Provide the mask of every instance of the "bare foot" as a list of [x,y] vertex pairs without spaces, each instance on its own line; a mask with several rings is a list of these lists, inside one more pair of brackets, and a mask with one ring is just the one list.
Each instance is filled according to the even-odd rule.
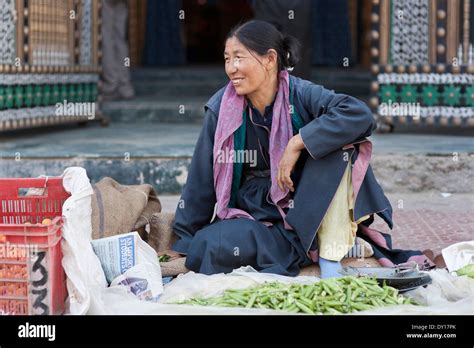
[[431,249],[427,249],[422,252],[422,253],[432,261],[434,261],[435,257],[434,253]]
[[434,258],[434,261],[437,267],[440,268],[446,268],[446,264],[444,259],[441,253]]

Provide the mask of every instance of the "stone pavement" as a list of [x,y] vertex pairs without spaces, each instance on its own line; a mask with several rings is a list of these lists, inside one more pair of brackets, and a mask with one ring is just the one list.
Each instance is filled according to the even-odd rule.
[[[391,193],[387,195],[393,207],[394,230],[390,231],[382,219],[377,217],[372,227],[383,232],[391,232],[393,248],[422,250],[432,249],[435,255],[440,253],[442,249],[457,242],[474,240],[474,194],[453,194],[449,195],[437,193],[408,193],[401,194]],[[180,196],[160,196],[164,211],[174,211]]]
[[[423,250],[432,249],[435,254],[440,253],[442,249],[457,242],[474,240],[474,194],[455,194],[445,197],[439,193],[428,193],[396,194],[392,193],[387,195],[392,204],[393,212],[394,227],[391,233],[394,248]],[[374,228],[384,232],[390,231],[381,219],[377,219],[374,224]]]

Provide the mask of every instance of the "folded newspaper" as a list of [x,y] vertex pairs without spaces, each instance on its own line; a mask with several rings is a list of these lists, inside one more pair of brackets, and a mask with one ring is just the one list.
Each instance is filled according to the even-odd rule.
[[154,249],[141,239],[137,232],[130,232],[130,233],[94,240],[91,242],[95,253],[99,258],[107,280],[110,286],[125,286],[132,293],[142,300],[149,300],[156,301],[163,292],[162,277],[157,255]]

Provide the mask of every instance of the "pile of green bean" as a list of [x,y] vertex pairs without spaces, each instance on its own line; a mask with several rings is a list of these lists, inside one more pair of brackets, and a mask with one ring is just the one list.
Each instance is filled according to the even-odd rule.
[[288,284],[276,282],[266,283],[253,288],[241,289],[227,289],[222,296],[207,298],[194,298],[179,303],[186,304],[209,306],[260,308],[279,310],[294,313],[321,314],[340,314],[371,309],[377,307],[401,304],[417,304],[412,300],[398,294],[398,290],[387,285],[379,286],[375,278],[357,278],[349,277],[325,279],[313,284]]

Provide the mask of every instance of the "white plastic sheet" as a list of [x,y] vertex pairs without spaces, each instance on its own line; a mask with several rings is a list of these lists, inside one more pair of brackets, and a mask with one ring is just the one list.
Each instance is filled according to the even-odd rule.
[[441,251],[446,264],[448,270],[453,271],[457,271],[465,266],[470,264],[474,264],[474,240],[472,241],[460,242],[449,246]]
[[63,205],[63,215],[65,219],[63,234],[64,239],[62,243],[63,255],[62,264],[67,276],[67,286],[69,295],[67,313],[76,314],[85,314],[91,311],[102,313],[107,313],[106,309],[101,298],[102,291],[108,286],[99,260],[94,253],[91,244],[91,198],[93,191],[84,168],[72,167],[65,170],[63,174],[63,186],[71,195]]
[[361,314],[376,314],[399,315],[447,315],[454,314],[465,315],[474,314],[474,280],[466,276],[459,277],[451,274],[443,269],[428,272],[432,279],[432,283],[425,288],[421,287],[406,293],[406,296],[411,297],[423,306],[417,306],[409,305],[386,307],[378,309],[361,312]]
[[265,282],[270,282],[277,281],[285,283],[299,283],[310,284],[319,280],[319,278],[307,276],[293,277],[288,277],[274,274],[264,273],[259,273],[249,266],[242,267],[228,274],[217,274],[211,276],[189,272],[180,276],[165,286],[165,291],[158,302],[163,303],[168,303],[182,301],[194,297],[209,297],[221,295],[227,289],[240,289],[250,287],[254,287]]
[[[120,289],[108,289],[106,298],[107,306],[115,314],[153,314],[200,315],[204,314],[219,315],[286,315],[289,313],[261,309],[227,308],[180,305],[174,303],[194,297],[208,297],[220,295],[225,289],[252,287],[267,281],[273,281],[305,283],[312,283],[320,279],[313,277],[286,277],[270,274],[258,273],[250,267],[243,267],[229,274],[218,274],[209,276],[192,272],[180,276],[165,286],[165,291],[158,304],[140,302],[131,298],[127,299]],[[450,274],[443,269],[430,272],[434,283],[425,288],[419,288],[405,294],[416,299],[423,306],[405,305],[399,305],[352,313],[360,315],[403,315],[458,314],[462,315],[474,313],[474,281],[466,276],[458,277]]]

